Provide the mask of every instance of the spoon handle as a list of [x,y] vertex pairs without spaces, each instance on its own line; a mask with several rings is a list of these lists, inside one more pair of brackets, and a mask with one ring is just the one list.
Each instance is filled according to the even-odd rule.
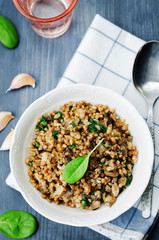
[[[152,204],[153,185],[154,175],[154,164],[153,162],[153,167],[151,175],[150,180],[141,198],[141,204],[142,216],[145,218],[149,218],[151,216]],[[153,105],[152,103],[148,103],[148,115],[147,122],[152,138],[154,146],[155,144],[154,134],[153,117]]]

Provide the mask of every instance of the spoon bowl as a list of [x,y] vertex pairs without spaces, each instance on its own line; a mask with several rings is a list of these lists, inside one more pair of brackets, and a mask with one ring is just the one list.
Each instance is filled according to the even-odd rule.
[[143,46],[138,53],[135,60],[133,70],[133,80],[134,84],[137,89],[146,99],[148,101],[154,102],[159,96],[159,42],[157,41],[150,41]]

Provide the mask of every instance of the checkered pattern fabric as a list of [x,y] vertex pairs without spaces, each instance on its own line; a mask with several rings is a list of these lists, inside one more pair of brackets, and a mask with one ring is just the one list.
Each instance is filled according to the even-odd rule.
[[[96,15],[93,21],[69,64],[57,87],[64,87],[70,84],[75,84],[82,83],[95,85],[105,87],[111,89],[127,98],[136,108],[146,121],[147,111],[146,103],[142,96],[135,89],[132,82],[132,70],[134,61],[136,54],[140,48],[145,42],[116,26],[98,15]],[[122,239],[126,240],[131,239],[142,239],[154,221],[154,219],[157,214],[159,207],[159,138],[156,137],[155,162],[155,175],[153,193],[153,201],[152,216],[148,219],[142,219],[141,212],[140,200],[129,210],[111,222],[91,227],[94,230],[114,240]],[[159,102],[157,102],[154,109],[155,114],[154,118],[155,136],[159,135],[159,119],[157,114],[157,107],[159,110]],[[11,173],[6,181],[9,186],[16,188]]]

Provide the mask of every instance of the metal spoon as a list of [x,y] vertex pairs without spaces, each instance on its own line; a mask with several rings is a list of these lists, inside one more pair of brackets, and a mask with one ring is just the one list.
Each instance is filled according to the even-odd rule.
[[[151,41],[147,43],[139,50],[134,63],[133,72],[133,81],[136,88],[144,97],[146,99],[148,106],[148,113],[147,122],[152,138],[155,147],[154,137],[153,116],[153,107],[155,102],[159,96],[159,42],[155,41]],[[152,200],[153,183],[154,173],[154,165],[153,163],[153,168],[150,180],[148,185],[146,189],[141,198],[141,203],[142,215],[144,218],[148,218],[151,216]]]

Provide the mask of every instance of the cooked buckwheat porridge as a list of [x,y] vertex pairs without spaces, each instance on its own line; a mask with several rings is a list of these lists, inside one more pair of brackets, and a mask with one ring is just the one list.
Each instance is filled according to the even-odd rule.
[[[43,115],[38,118],[35,130],[35,137],[29,147],[29,156],[24,160],[28,166],[28,172],[30,179],[30,183],[38,190],[42,193],[42,198],[47,199],[50,203],[63,204],[72,208],[78,208],[92,210],[99,208],[103,202],[110,207],[115,203],[119,194],[123,191],[131,184],[133,167],[138,158],[138,152],[136,147],[132,142],[133,138],[128,128],[128,124],[117,115],[114,109],[110,109],[106,106],[101,104],[95,105],[81,101],[79,102],[70,102],[60,107],[58,111],[53,111],[47,115]],[[63,179],[62,174],[64,168],[69,162],[78,157],[87,155],[99,142],[103,138],[104,138],[102,143],[98,146],[92,154],[91,154],[87,170],[82,178],[73,184],[69,184]]]

